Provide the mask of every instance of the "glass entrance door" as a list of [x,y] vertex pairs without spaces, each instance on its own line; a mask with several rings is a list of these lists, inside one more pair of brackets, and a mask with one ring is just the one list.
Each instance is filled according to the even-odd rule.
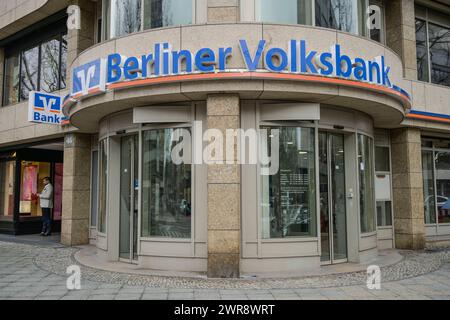
[[121,137],[121,164],[120,187],[120,228],[119,251],[119,255],[121,259],[131,262],[137,260],[137,241],[138,207],[138,190],[139,186],[138,171],[138,135]]
[[329,264],[347,262],[347,243],[346,210],[345,166],[344,137],[342,134],[337,134],[324,132],[320,132],[319,135],[320,195],[321,237],[321,260],[323,264]]

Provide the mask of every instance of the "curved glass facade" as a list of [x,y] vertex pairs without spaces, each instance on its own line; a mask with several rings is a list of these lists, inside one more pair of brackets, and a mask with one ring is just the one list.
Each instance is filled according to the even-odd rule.
[[104,0],[103,4],[104,12],[104,26],[105,32],[104,37],[107,39],[118,37],[143,30],[168,26],[185,25],[191,24],[193,19],[193,8],[191,0]]
[[278,0],[257,0],[255,5],[256,19],[263,22],[290,24],[298,24],[311,25],[344,31],[355,34],[366,35],[365,12],[367,5],[367,0],[286,0],[281,7]]
[[[261,195],[262,239],[271,239],[297,237],[315,237],[317,233],[317,208],[320,203],[321,228],[322,238],[334,237],[333,243],[334,247],[339,243],[339,237],[343,237],[342,246],[335,248],[334,253],[344,252],[346,228],[346,187],[344,151],[344,136],[336,133],[328,133],[322,130],[319,134],[319,159],[316,161],[316,134],[314,128],[282,126],[283,127],[261,127],[261,139],[262,157],[271,157],[272,165],[274,161],[278,161],[279,165],[276,172],[267,175],[261,171]],[[372,138],[362,134],[357,134],[358,148],[358,164],[359,205],[361,233],[370,233],[376,231],[375,200],[375,194],[374,143]],[[319,204],[316,203],[317,190],[320,190]],[[319,170],[319,182],[316,178],[316,170]]]

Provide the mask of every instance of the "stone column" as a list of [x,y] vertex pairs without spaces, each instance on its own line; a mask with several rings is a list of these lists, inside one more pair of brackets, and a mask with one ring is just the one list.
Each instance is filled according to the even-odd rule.
[[411,80],[417,80],[416,42],[415,33],[415,21],[414,0],[391,0],[385,1],[386,25],[386,40],[387,46],[394,50],[402,58],[404,73],[404,77]]
[[396,248],[401,249],[411,249],[416,250],[423,249],[425,245],[425,229],[424,216],[423,193],[422,161],[421,156],[421,137],[419,129],[409,128],[396,129],[391,131],[392,163],[393,185],[393,198],[394,218],[395,240]]
[[208,13],[207,11],[208,19],[208,23],[235,23],[239,21],[239,0],[208,0]]
[[61,243],[68,246],[84,245],[89,243],[89,225],[90,203],[90,174],[91,152],[91,138],[89,134],[70,133],[65,136],[64,149],[64,166],[62,204],[62,220]]
[[95,25],[96,21],[95,16],[95,10],[96,2],[88,0],[71,0],[70,3],[72,5],[79,5],[81,12],[81,30],[68,30],[68,35],[67,39],[68,43],[67,65],[69,67],[78,55],[84,50],[94,45],[95,33]]
[[[208,277],[213,278],[234,278],[239,277],[240,271],[240,179],[240,168],[236,160],[234,164],[224,164],[208,165],[208,273]],[[238,129],[240,126],[240,101],[239,96],[230,94],[223,94],[219,95],[209,95],[207,101],[207,123],[208,129],[217,129],[221,131],[224,137],[224,145],[225,143],[226,129]]]

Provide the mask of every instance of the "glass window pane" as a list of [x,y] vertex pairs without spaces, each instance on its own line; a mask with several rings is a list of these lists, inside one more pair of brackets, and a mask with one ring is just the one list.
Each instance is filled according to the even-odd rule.
[[432,138],[422,138],[422,147],[427,148],[431,148],[433,147],[437,149],[450,149],[450,140],[446,139]]
[[429,40],[431,71],[431,81],[432,83],[450,86],[450,29],[449,29],[429,23],[428,25],[429,33]]
[[258,21],[267,22],[289,24],[299,24],[312,25],[312,0],[284,0],[281,6],[279,0],[257,0],[256,5],[256,16]]
[[392,221],[391,202],[389,201],[381,201],[377,202],[377,223],[379,227],[392,226]]
[[110,21],[111,24],[110,29],[110,37],[112,38],[140,31],[141,29],[141,14],[142,16],[141,7],[142,0],[111,0],[110,9],[111,18]]
[[364,0],[315,0],[315,22],[317,26],[340,30],[355,34],[364,34],[365,25],[364,23],[365,17],[362,13],[365,9]]
[[174,146],[178,144],[178,141],[172,141],[175,133],[175,129],[160,129],[147,131],[143,132],[143,156],[142,215],[142,236],[147,237],[186,238],[191,238],[191,221],[192,211],[191,206],[192,202],[191,197],[192,192],[191,187],[191,164],[183,164],[177,165],[172,160],[171,152]]
[[441,149],[450,149],[450,140],[442,139],[433,139],[432,141],[435,148]]
[[63,34],[65,35],[62,35],[61,48],[61,78],[60,76],[61,81],[60,85],[60,89],[65,89],[67,85],[66,83],[67,73],[67,57],[68,47],[67,38],[67,34]]
[[17,103],[19,100],[19,81],[20,63],[19,56],[18,54],[6,58],[5,61],[4,91],[3,105],[7,105]]
[[390,162],[389,147],[376,147],[375,150],[375,154],[376,158],[375,161],[375,165],[376,171],[381,172],[390,172]]
[[105,139],[100,142],[99,150],[100,152],[99,175],[100,173],[99,182],[99,198],[98,221],[98,231],[102,233],[106,233],[106,216],[107,198],[108,164],[108,158],[107,154],[108,150],[107,145],[108,147],[108,141],[109,140]]
[[422,163],[423,181],[424,203],[424,208],[425,224],[432,224],[436,223],[435,190],[434,180],[433,163],[433,151],[422,151]]
[[55,163],[54,168],[54,177],[53,181],[54,193],[54,201],[53,216],[53,220],[58,221],[62,220],[62,200],[63,180],[64,164],[62,163]]
[[12,220],[14,215],[14,199],[15,177],[15,167],[16,169],[15,161],[7,161],[5,162],[0,162],[0,220],[5,219]]
[[272,137],[279,137],[279,169],[274,175],[262,175],[262,210],[263,238],[308,237],[317,235],[316,219],[315,160],[315,130],[311,128],[285,127],[264,127],[262,131],[262,147],[266,155],[270,155],[278,150],[272,150],[273,144]]
[[92,168],[91,172],[92,176],[91,197],[91,217],[90,222],[92,227],[93,227],[97,226],[98,206],[98,180],[99,182],[98,176],[99,172],[98,165],[99,165],[98,161],[99,153],[98,151],[94,151],[92,154]]
[[35,47],[22,53],[21,66],[21,76],[20,99],[22,101],[28,99],[29,93],[31,91],[38,91],[38,77],[39,55],[39,47]]
[[415,24],[416,34],[416,48],[417,60],[418,80],[423,81],[429,81],[428,53],[427,46],[427,37],[426,22],[416,18]]
[[358,137],[358,151],[359,173],[359,183],[360,193],[359,191],[360,209],[361,232],[366,233],[375,231],[375,216],[374,212],[375,208],[374,195],[374,185],[373,150],[373,140],[365,135],[359,134]]
[[147,29],[179,25],[187,25],[192,23],[192,1],[180,0],[145,0],[144,5],[144,28]]
[[[381,29],[376,28],[370,29],[370,39],[371,39],[378,42],[384,42],[384,32],[385,24],[384,7],[380,6],[380,3],[377,1],[370,1],[369,5],[375,5],[379,7],[381,16],[379,17],[381,25]],[[371,16],[376,13],[373,9],[369,16]]]
[[433,146],[433,141],[432,139],[422,138],[421,142],[421,146],[424,148],[432,148]]
[[36,195],[44,189],[43,178],[51,176],[51,164],[44,162],[22,161],[21,166],[20,196],[19,211],[21,218],[32,217],[40,217],[42,214],[39,203],[39,197]]
[[60,45],[59,36],[46,42],[41,45],[41,55],[40,86],[40,90],[46,92],[51,92],[55,91],[59,89],[59,75]]
[[438,223],[450,223],[450,200],[449,202],[450,194],[450,152],[435,152],[435,166],[436,170],[435,174],[436,178],[436,201],[438,213]]

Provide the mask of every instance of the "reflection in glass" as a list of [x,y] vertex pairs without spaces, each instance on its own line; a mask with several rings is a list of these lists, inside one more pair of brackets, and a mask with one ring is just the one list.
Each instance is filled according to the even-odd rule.
[[358,134],[358,149],[359,183],[360,216],[361,232],[366,233],[375,231],[375,218],[374,183],[373,151],[373,140],[365,135]]
[[319,135],[319,162],[320,168],[319,172],[320,180],[321,228],[321,261],[328,262],[339,260],[347,259],[346,204],[345,160],[344,143],[344,136],[322,132]]
[[22,100],[28,99],[29,93],[31,91],[38,91],[38,81],[39,59],[39,47],[35,47],[22,53],[21,58],[21,75],[20,98]]
[[120,187],[120,251],[119,253],[121,258],[136,260],[137,258],[137,236],[138,190],[139,186],[138,179],[138,135],[132,135],[134,136],[123,137],[121,141],[121,164]]
[[425,224],[432,224],[436,223],[435,198],[434,174],[433,165],[434,160],[432,151],[422,151],[422,165],[423,181],[424,203],[424,208]]
[[111,23],[110,30],[110,37],[113,38],[139,31],[141,30],[141,17],[142,13],[141,10],[142,0],[110,0],[110,12],[111,16],[110,23]]
[[178,141],[172,141],[174,136],[174,129],[160,129],[156,130],[150,130],[143,133],[142,198],[142,237],[191,238],[191,219],[192,213],[191,168],[191,164],[182,164],[178,165],[173,163],[171,155],[173,147],[178,144]]
[[419,19],[416,19],[415,23],[416,41],[417,68],[418,72],[418,80],[423,81],[429,81],[429,73],[428,58],[427,31],[427,27],[426,22]]
[[5,67],[4,86],[4,90],[3,105],[13,104],[19,102],[19,79],[20,65],[19,54],[18,54],[7,57],[5,60]]
[[21,217],[36,217],[43,216],[39,205],[39,198],[36,193],[40,193],[44,188],[43,179],[51,176],[51,164],[44,162],[22,161],[21,164],[20,198],[19,207],[19,212]]
[[432,83],[450,86],[450,29],[446,28],[430,23],[428,24],[429,38],[429,44],[430,52],[429,50],[431,69],[431,81]]
[[375,147],[375,170],[378,172],[390,172],[390,160],[389,147],[384,147],[379,146]]
[[99,152],[97,151],[93,151],[92,153],[91,176],[92,181],[91,186],[92,186],[91,191],[91,214],[90,223],[91,227],[96,227],[97,225],[98,209],[98,177],[99,172],[98,168],[99,164],[98,162]]
[[283,4],[281,6],[279,0],[256,0],[256,16],[258,21],[267,22],[289,24],[297,24],[312,25],[312,0],[283,0]]
[[391,205],[391,201],[377,201],[377,223],[378,227],[392,226],[392,216]]
[[99,199],[98,220],[98,231],[102,233],[106,233],[106,214],[107,196],[108,162],[107,151],[108,153],[108,139],[103,139],[105,140],[100,141],[99,150],[100,154],[99,173],[100,174],[99,181]]
[[365,10],[364,0],[315,0],[315,22],[317,26],[340,30],[355,34],[364,34],[365,27],[364,20],[365,15],[361,13]]
[[156,28],[169,26],[182,25],[187,25],[192,23],[192,1],[182,0],[144,0],[144,29]]
[[[313,128],[286,127],[266,127],[268,137],[274,135],[273,131],[278,130],[280,139],[279,146],[279,170],[276,175],[261,176],[262,184],[262,212],[263,238],[267,239],[272,238],[299,237],[317,236],[316,223],[315,158],[315,140]],[[271,145],[271,139],[266,139],[267,143],[262,145],[264,154],[270,155]]]
[[54,197],[53,220],[55,221],[60,221],[62,218],[62,198],[63,182],[63,178],[64,164],[62,163],[55,163],[54,166],[54,177],[53,181],[54,191]]
[[46,92],[51,92],[55,91],[59,89],[59,78],[60,43],[59,39],[53,39],[46,42],[41,45],[41,65],[40,86],[40,90]]
[[0,219],[13,219],[14,211],[14,201],[15,175],[16,161],[5,161],[0,163]]
[[[378,42],[384,42],[384,37],[383,32],[384,34],[385,18],[385,14],[384,7],[380,6],[380,3],[370,1],[369,5],[375,5],[379,7],[381,16],[380,18],[381,20],[381,29],[377,28],[372,28],[369,30],[370,38],[371,39]],[[373,9],[368,16],[372,16],[376,13]]]
[[60,68],[61,72],[60,77],[60,89],[65,89],[67,85],[66,83],[67,71],[67,55],[68,47],[67,38],[67,34],[63,34],[62,36],[61,45],[61,60],[60,64],[61,64]]
[[332,206],[333,234],[333,260],[347,259],[347,243],[346,220],[346,195],[345,170],[344,147],[344,137],[341,135],[330,134],[330,157],[331,163],[330,168],[331,184]]
[[436,203],[438,214],[438,223],[450,223],[450,200],[449,202],[450,194],[450,152],[435,152],[435,162],[436,188]]
[[321,241],[321,261],[331,261],[330,240],[330,229],[329,198],[329,184],[328,161],[328,144],[327,133],[323,132],[319,132],[319,169],[320,191],[320,213],[321,221],[320,219]]

